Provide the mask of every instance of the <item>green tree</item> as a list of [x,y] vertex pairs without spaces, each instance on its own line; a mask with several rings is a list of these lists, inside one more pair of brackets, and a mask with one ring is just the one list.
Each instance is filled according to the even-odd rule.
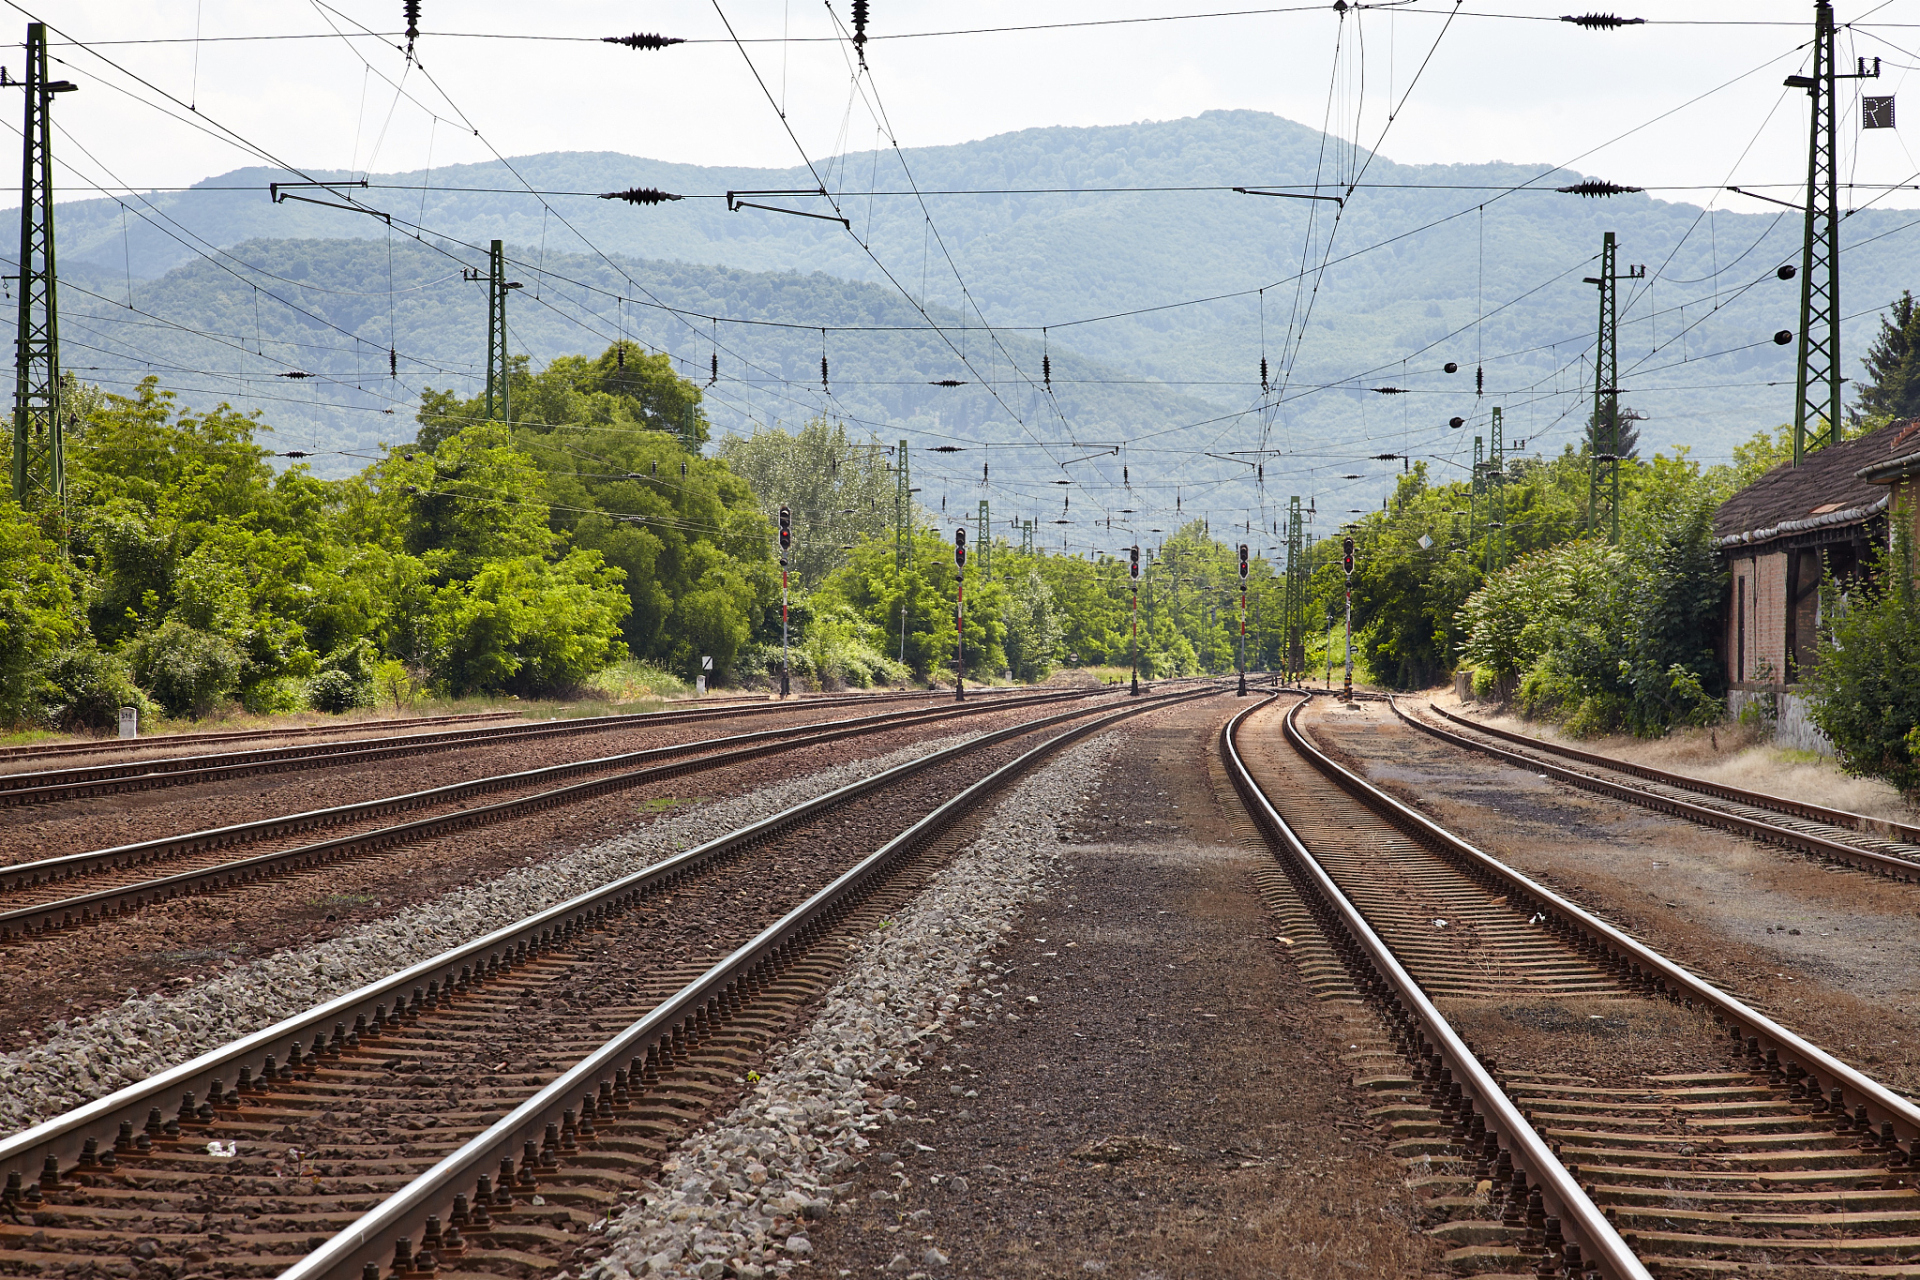
[[790,508],[795,540],[789,559],[800,587],[811,588],[846,561],[848,548],[863,538],[885,540],[893,525],[896,494],[889,449],[876,441],[858,442],[850,439],[843,424],[814,417],[795,435],[778,428],[761,429],[748,438],[729,434],[720,442],[719,457],[752,486],[770,522],[782,504]]
[[1855,417],[1890,420],[1920,415],[1920,308],[1916,308],[1912,293],[1904,290],[1880,319],[1880,326],[1862,361],[1867,379],[1856,386]]
[[1915,585],[1916,566],[1912,513],[1903,506],[1893,514],[1893,548],[1877,552],[1869,575],[1845,588],[1831,581],[1823,585],[1821,653],[1809,680],[1812,720],[1830,740],[1843,767],[1852,774],[1885,778],[1909,797],[1920,797],[1920,594]]

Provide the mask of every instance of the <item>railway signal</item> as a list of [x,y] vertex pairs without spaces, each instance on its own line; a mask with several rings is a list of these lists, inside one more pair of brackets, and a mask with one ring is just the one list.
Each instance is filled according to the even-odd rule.
[[780,692],[783,698],[790,694],[790,672],[788,606],[789,579],[788,554],[791,544],[791,515],[789,507],[783,504],[778,511],[780,562],[782,570],[782,637],[783,657]]
[[1352,615],[1352,580],[1355,544],[1351,536],[1343,537],[1343,563],[1345,575],[1345,608],[1346,612],[1345,639],[1345,675],[1342,699],[1350,704],[1352,700],[1353,651],[1351,631]]
[[1240,603],[1239,674],[1237,696],[1247,696],[1246,661],[1246,636],[1247,594],[1250,569],[1248,544],[1242,543],[1238,545],[1238,568],[1240,583]]
[[1135,545],[1130,548],[1129,574],[1131,585],[1132,639],[1132,671],[1131,696],[1140,696],[1140,689],[1138,677],[1138,582],[1140,575],[1140,548]]
[[955,529],[956,595],[956,701],[964,701],[964,576],[967,551],[965,526],[960,526]]

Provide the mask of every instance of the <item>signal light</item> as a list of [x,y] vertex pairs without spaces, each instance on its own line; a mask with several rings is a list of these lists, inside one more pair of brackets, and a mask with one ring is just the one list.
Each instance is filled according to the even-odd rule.
[[1130,578],[1137,580],[1140,572],[1140,550],[1137,545],[1130,548]]
[[791,517],[790,510],[785,504],[779,508],[778,518],[779,528],[779,542],[783,553],[791,546]]
[[1249,548],[1247,544],[1243,543],[1238,545],[1238,557],[1239,575],[1243,582],[1248,578],[1250,570],[1249,565]]
[[964,568],[966,557],[966,531],[964,527],[958,527],[955,531],[955,558],[957,567]]
[[1352,572],[1353,566],[1354,544],[1352,537],[1344,537],[1343,542],[1343,562],[1344,570],[1349,576]]

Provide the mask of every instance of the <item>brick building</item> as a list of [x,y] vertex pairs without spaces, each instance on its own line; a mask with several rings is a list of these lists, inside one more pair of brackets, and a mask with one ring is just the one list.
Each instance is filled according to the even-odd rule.
[[1715,536],[1729,576],[1721,650],[1730,687],[1730,709],[1737,711],[1747,702],[1770,695],[1777,713],[1781,741],[1818,750],[1826,746],[1807,720],[1799,688],[1817,660],[1821,578],[1829,572],[1844,584],[1870,564],[1873,548],[1887,546],[1890,507],[1913,513],[1915,491],[1920,488],[1920,422],[1900,422],[1853,441],[1832,445],[1807,455],[1798,468],[1784,463],[1733,496],[1715,514]]

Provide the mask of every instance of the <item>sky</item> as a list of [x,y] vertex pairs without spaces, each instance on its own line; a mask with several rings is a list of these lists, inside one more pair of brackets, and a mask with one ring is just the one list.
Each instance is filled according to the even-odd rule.
[[[1401,163],[1556,162],[1673,198],[1756,212],[1765,204],[1723,188],[1736,184],[1790,200],[1805,179],[1806,95],[1780,83],[1806,60],[1814,7],[1805,0],[1668,0],[1613,9],[1659,21],[1600,32],[1557,21],[1574,0],[1413,0],[1397,5],[1214,9],[1191,0],[977,0],[967,5],[871,0],[869,77],[856,87],[846,40],[851,0],[744,0],[545,4],[424,0],[413,65],[401,50],[402,0],[71,0],[40,9],[6,0],[21,28],[32,17],[51,23],[55,73],[81,85],[55,101],[64,189],[179,187],[265,159],[299,168],[391,172],[556,150],[608,150],[697,164],[785,166],[890,140],[904,147],[956,143],[1026,128],[1180,118],[1218,107],[1267,111],[1360,140]],[[1899,97],[1920,56],[1920,0],[1840,4],[1839,65],[1879,56],[1883,75],[1865,91]],[[1861,131],[1849,84],[1841,180],[1861,184],[1843,203],[1920,208],[1920,189],[1881,191],[1868,184],[1920,184],[1920,163],[1900,128]],[[683,37],[685,45],[639,52],[598,40],[637,31]],[[1248,183],[1290,178],[1246,156]],[[0,56],[17,77],[23,58],[18,45]]]

